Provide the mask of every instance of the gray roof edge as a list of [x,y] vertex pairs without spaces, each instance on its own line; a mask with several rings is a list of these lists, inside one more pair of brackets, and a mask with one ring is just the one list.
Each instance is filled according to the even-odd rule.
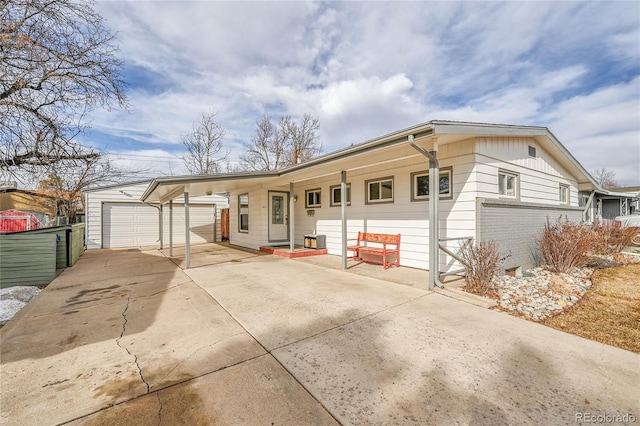
[[107,189],[112,188],[116,188],[116,187],[132,185],[146,183],[146,182],[150,182],[154,179],[142,179],[144,180],[130,181],[106,185],[97,187],[93,187],[88,189],[84,189],[83,192],[90,192]]
[[165,177],[153,179],[150,184],[141,197],[141,201],[145,201],[158,186],[162,184],[182,184],[184,185],[197,183],[201,181],[232,180],[259,178],[278,177],[281,173],[277,171],[268,171],[266,172],[254,172],[232,173],[212,175],[189,175],[170,177]]

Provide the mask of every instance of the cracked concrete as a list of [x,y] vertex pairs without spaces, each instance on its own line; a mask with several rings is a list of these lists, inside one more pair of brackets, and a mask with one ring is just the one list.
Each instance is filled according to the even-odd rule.
[[[368,276],[333,270],[325,265],[257,255],[217,247],[215,260],[199,259],[198,264],[209,265],[184,272],[157,251],[130,252],[114,250],[88,251],[0,331],[1,353],[0,424],[42,425],[43,412],[50,424],[349,424],[540,424],[573,423],[576,412],[638,415],[640,356],[413,287],[395,284]],[[242,262],[219,262],[220,258],[242,258]]]
[[131,299],[131,292],[129,292],[126,305],[122,313],[123,321],[122,327],[122,331],[118,339],[116,339],[116,344],[121,348],[125,350],[128,354],[134,358],[134,362],[138,370],[139,375],[141,379],[147,388],[147,393],[149,393],[151,388],[148,382],[145,380],[140,364],[139,364],[137,355],[133,354],[127,347],[123,347],[120,342],[126,332],[126,327],[128,320],[126,315],[128,310]]

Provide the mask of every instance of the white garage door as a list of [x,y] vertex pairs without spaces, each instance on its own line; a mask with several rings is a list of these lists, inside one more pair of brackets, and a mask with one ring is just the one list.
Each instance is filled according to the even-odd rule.
[[104,203],[102,206],[102,247],[106,248],[131,247],[153,245],[158,244],[159,235],[159,218],[158,209],[150,206],[138,203]]
[[[215,205],[198,205],[190,204],[189,208],[190,214],[190,230],[191,228],[190,238],[191,244],[196,244],[214,242],[215,234]],[[185,244],[185,223],[184,218],[185,216],[184,205],[180,204],[173,204],[173,244]],[[164,209],[163,223],[164,227],[164,244],[169,245],[169,206],[165,204]]]

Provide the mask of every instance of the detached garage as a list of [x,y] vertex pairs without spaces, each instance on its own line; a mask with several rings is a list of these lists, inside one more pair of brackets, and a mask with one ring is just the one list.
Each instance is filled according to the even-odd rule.
[[[140,198],[151,181],[143,181],[98,188],[85,191],[86,197],[86,240],[88,249],[103,248],[119,248],[149,246],[160,246],[160,237],[163,236],[163,244],[169,244],[169,220],[170,214],[168,204],[161,211],[159,205],[141,203]],[[229,206],[226,196],[213,195],[193,198],[190,201],[190,239],[192,244],[221,241],[220,210]],[[173,244],[184,244],[185,210],[181,200],[177,200],[173,205]],[[160,233],[161,219],[163,229]]]

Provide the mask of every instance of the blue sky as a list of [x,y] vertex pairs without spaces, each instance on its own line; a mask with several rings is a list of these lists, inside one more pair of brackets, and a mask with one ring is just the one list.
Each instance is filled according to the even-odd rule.
[[301,116],[307,112],[320,117],[322,145],[327,152],[426,121],[438,119],[547,126],[588,170],[604,167],[615,172],[619,184],[640,185],[640,3],[636,2],[241,2],[129,2],[107,1],[98,6],[109,27],[118,32],[119,56],[125,61],[124,78],[129,84],[130,111],[94,111],[91,115],[92,129],[83,140],[111,153],[120,165],[149,169],[145,176],[186,173],[179,158],[183,151],[180,140],[203,111],[218,110],[217,122],[226,129],[225,141],[235,161],[242,152],[242,141],[249,141],[262,114]]

